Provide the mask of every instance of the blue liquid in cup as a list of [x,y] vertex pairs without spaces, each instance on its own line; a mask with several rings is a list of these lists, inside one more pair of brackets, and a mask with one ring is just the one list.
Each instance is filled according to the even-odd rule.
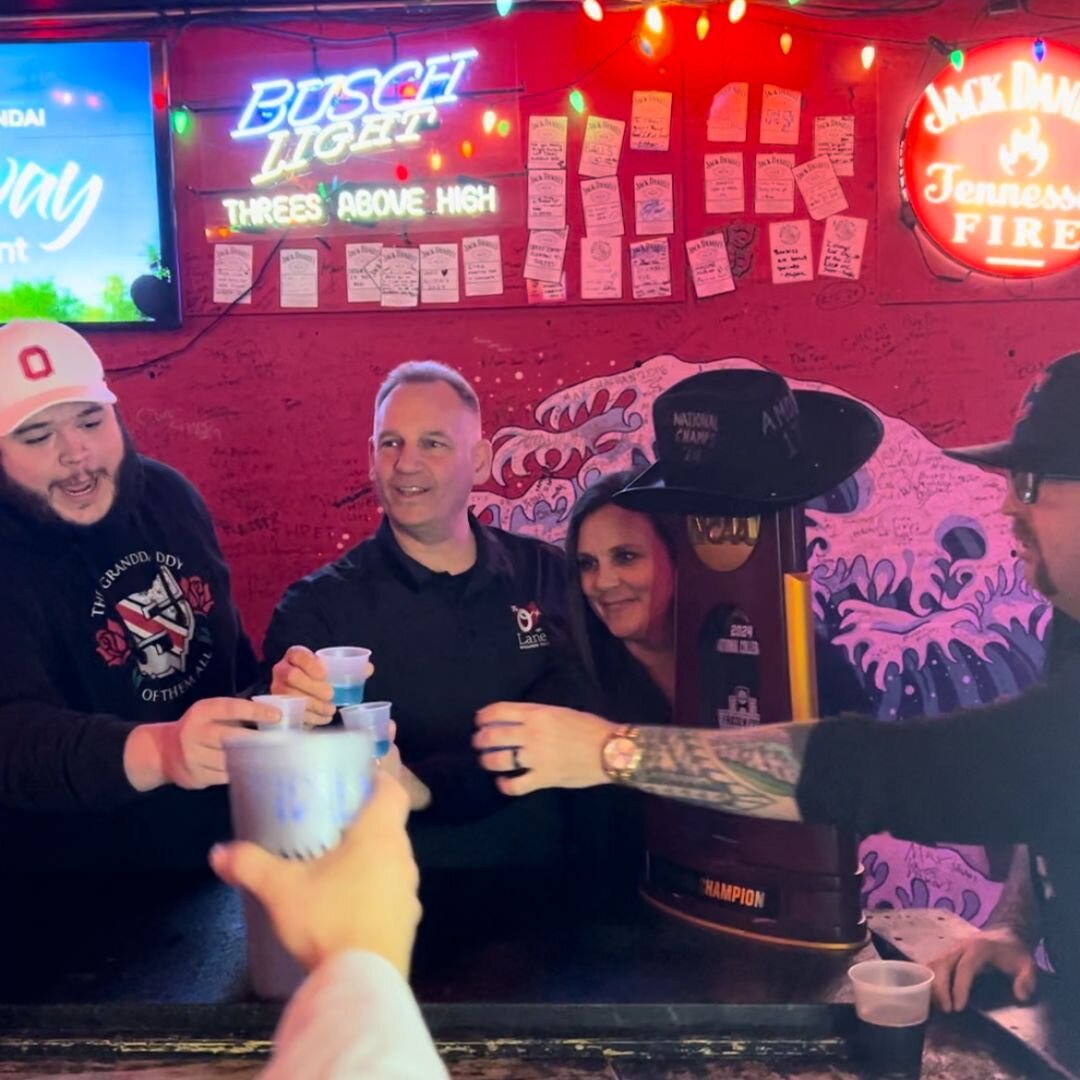
[[389,753],[391,742],[389,739],[380,739],[375,741],[375,756],[380,758],[385,756]]
[[338,707],[363,703],[364,693],[364,683],[346,685],[333,685],[333,704]]

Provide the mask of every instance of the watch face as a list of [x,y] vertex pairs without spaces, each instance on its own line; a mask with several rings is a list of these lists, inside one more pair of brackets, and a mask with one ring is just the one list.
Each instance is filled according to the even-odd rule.
[[629,769],[634,761],[636,750],[636,745],[633,739],[625,736],[615,736],[604,747],[604,763],[611,772],[621,772]]

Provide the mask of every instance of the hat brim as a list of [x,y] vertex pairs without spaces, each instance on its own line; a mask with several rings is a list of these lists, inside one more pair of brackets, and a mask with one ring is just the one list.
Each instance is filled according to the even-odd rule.
[[117,398],[102,380],[98,383],[81,386],[69,386],[53,389],[15,403],[6,409],[0,410],[0,436],[8,436],[42,410],[61,404],[82,403],[95,404],[116,404]]
[[702,514],[707,513],[739,516],[806,502],[836,487],[865,464],[880,445],[884,432],[882,423],[871,409],[854,399],[821,391],[796,390],[802,436],[802,454],[782,474],[737,484],[722,475],[718,487],[702,489],[666,485],[659,463],[651,466],[614,497],[614,502],[627,509],[650,513]]
[[1015,446],[1010,442],[998,442],[943,451],[946,456],[958,461],[986,468],[1011,470],[1024,467],[1018,459]]

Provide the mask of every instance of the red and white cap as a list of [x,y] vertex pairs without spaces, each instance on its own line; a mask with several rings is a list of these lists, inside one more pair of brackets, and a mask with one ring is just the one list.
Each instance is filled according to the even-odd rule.
[[40,410],[62,403],[92,402],[112,405],[117,400],[106,384],[102,361],[84,337],[64,324],[39,320],[14,320],[0,328],[0,436],[8,435]]

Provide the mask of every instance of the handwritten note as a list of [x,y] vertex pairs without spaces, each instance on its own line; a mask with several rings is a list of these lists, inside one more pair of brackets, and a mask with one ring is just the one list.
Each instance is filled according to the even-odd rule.
[[743,212],[745,208],[745,193],[743,155],[741,151],[732,153],[710,154],[705,155],[704,165],[706,213],[730,213]]
[[668,239],[662,238],[636,242],[630,244],[632,290],[634,299],[646,299],[670,297],[672,292],[671,285],[671,274]]
[[318,308],[318,249],[283,249],[280,253],[280,307],[285,308]]
[[583,299],[594,299],[613,300],[622,298],[622,252],[621,239],[617,237],[586,237],[581,244],[581,295]]
[[582,175],[592,177],[604,177],[616,175],[618,169],[626,121],[606,119],[590,115],[587,121],[579,172]]
[[786,284],[813,280],[813,273],[810,222],[803,220],[769,223],[769,233],[772,280],[774,284]]
[[527,303],[532,304],[539,304],[565,302],[567,298],[566,272],[562,273],[558,282],[550,283],[532,279],[526,279],[526,287]]
[[670,142],[672,93],[663,91],[635,91],[633,95],[630,144],[632,149],[650,151],[668,151]]
[[566,170],[528,170],[528,229],[562,229],[566,223]]
[[695,292],[698,298],[704,298],[719,294],[733,292],[736,288],[723,234],[718,233],[685,242]]
[[771,85],[765,84],[763,92],[760,132],[760,142],[788,145],[798,145],[799,136],[801,109],[801,94],[797,91]]
[[214,245],[213,288],[213,303],[228,304],[234,302],[245,304],[251,304],[250,292],[252,284],[253,246],[245,244],[219,244]]
[[581,181],[582,198],[586,235],[591,236],[621,236],[625,233],[619,182],[618,177],[607,177]]
[[635,226],[637,234],[641,236],[671,234],[674,230],[674,212],[673,183],[671,174],[656,174],[634,176],[635,216]]
[[795,155],[787,153],[759,153],[756,157],[755,182],[755,212],[759,214],[790,214],[794,212],[794,179],[792,171],[795,163]]
[[841,278],[851,280],[859,280],[868,223],[866,219],[840,216],[826,219],[818,270],[819,276]]
[[816,157],[793,168],[793,175],[811,218],[820,220],[848,209],[848,203],[828,156]]
[[346,244],[347,302],[379,302],[381,298],[381,267],[382,245],[377,243]]
[[501,295],[504,290],[502,271],[501,246],[500,236],[496,235],[465,238],[462,242],[465,284],[465,294],[470,297],[479,296]]
[[416,307],[419,301],[420,259],[419,249],[406,247],[385,247],[382,254],[380,280],[381,293],[380,297],[381,307]]
[[814,157],[827,156],[832,163],[837,176],[854,176],[854,139],[855,119],[852,115],[816,116],[814,123]]
[[523,273],[524,278],[553,283],[559,283],[561,277],[567,239],[568,229],[564,228],[560,230],[536,230],[530,231]]
[[707,140],[714,142],[745,142],[747,137],[747,123],[749,86],[748,82],[734,82],[727,84],[716,92],[711,103],[707,121]]
[[530,116],[529,123],[527,169],[564,169],[566,165],[568,120],[566,116]]
[[420,245],[420,279],[422,303],[458,303],[460,299],[459,286],[459,266],[458,247],[456,243]]

